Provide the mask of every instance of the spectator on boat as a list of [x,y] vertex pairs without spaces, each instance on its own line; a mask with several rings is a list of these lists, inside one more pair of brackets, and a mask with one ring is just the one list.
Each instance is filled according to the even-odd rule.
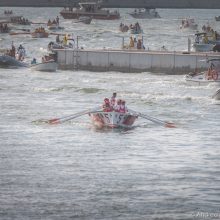
[[203,43],[208,44],[208,38],[206,33],[203,38]]
[[67,45],[68,38],[67,33],[65,36],[64,34],[63,41],[63,45]]
[[137,49],[137,41],[135,37],[134,40],[134,48]]
[[59,17],[57,15],[56,20],[57,25],[59,25]]
[[138,39],[137,45],[137,49],[142,49],[142,43],[141,39]]
[[108,98],[106,98],[105,97],[104,102],[102,107],[104,112],[111,112],[112,110],[112,106],[111,108],[110,102]]
[[130,40],[129,47],[132,48],[134,47],[134,41],[132,36],[131,35]]
[[49,19],[47,23],[48,26],[51,26],[52,24],[51,20]]
[[117,94],[118,93],[114,92],[110,100],[110,103],[113,108],[114,108],[114,107],[116,103],[116,98]]
[[195,43],[199,44],[200,40],[200,39],[199,35],[196,35],[195,42]]
[[33,58],[33,60],[31,62],[32,65],[37,63],[36,58]]
[[56,43],[60,43],[59,33],[56,37]]
[[12,47],[10,53],[10,57],[11,55],[14,59],[15,58],[16,50],[14,45],[12,41]]

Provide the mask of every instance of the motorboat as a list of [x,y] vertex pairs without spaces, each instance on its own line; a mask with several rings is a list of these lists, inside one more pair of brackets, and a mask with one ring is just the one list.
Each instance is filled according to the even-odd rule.
[[0,66],[3,67],[27,67],[28,65],[22,61],[19,60],[11,56],[7,55],[0,55]]
[[198,26],[198,24],[196,24],[194,19],[192,18],[186,18],[182,20],[182,25],[181,23],[180,29],[186,29],[197,30]]
[[57,69],[58,65],[54,60],[51,60],[47,61],[40,63],[33,64],[30,66],[31,70],[37,71],[50,72],[55,72]]
[[90,24],[92,20],[92,17],[88,16],[80,16],[78,19],[78,23]]
[[106,127],[109,128],[131,128],[133,124],[138,117],[138,115],[128,112],[124,113],[120,113],[115,111],[107,112],[101,111],[99,112],[91,113],[89,114],[93,123],[95,127],[102,128]]
[[142,9],[135,9],[133,12],[129,13],[133,18],[142,19],[148,19],[157,18],[161,18],[158,12],[154,9],[151,9],[146,8]]
[[212,98],[216,100],[220,100],[220,89],[219,89],[213,94]]
[[205,44],[207,43],[193,43],[193,48],[194,48],[196,52],[202,52],[213,51],[214,45],[209,43]]
[[203,32],[201,33],[197,33],[196,32],[195,37],[196,35],[195,40],[193,44],[193,48],[198,52],[202,52],[213,51],[213,49],[215,45],[216,42],[217,44],[217,41],[213,41],[213,40],[211,41],[208,36],[207,33]]
[[220,16],[215,16],[215,20],[217,21],[220,21]]
[[79,8],[72,8],[74,7],[65,8],[60,12],[61,16],[65,19],[77,19],[82,16],[90,17],[93,19],[113,20],[121,18],[120,17],[120,15],[118,11],[111,12],[108,10],[102,9],[101,4],[96,2],[82,2],[80,3],[79,4]]
[[215,83],[219,84],[220,82],[220,59],[216,59],[211,59],[206,61],[210,64],[208,70],[204,72],[198,73],[192,73],[188,74],[184,77],[186,81],[187,82],[188,82],[191,84],[203,85],[207,85],[211,83]]

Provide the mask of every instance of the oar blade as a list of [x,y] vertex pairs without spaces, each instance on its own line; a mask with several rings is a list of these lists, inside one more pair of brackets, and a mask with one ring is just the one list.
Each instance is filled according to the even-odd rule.
[[176,125],[174,123],[170,122],[166,122],[165,125],[165,127],[170,128],[176,128]]

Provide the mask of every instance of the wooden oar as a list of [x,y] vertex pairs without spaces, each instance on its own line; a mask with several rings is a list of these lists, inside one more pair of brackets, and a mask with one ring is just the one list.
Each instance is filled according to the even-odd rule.
[[165,127],[172,128],[176,128],[175,124],[170,122],[166,122],[150,116],[145,114],[143,114],[139,112],[133,111],[135,110],[128,109],[128,111],[136,115],[151,121],[155,123],[159,124]]
[[18,30],[30,32],[30,29],[24,29],[16,28],[14,29],[13,27],[13,30]]
[[10,35],[17,35],[28,34],[32,34],[29,32],[11,32]]
[[50,32],[49,34],[54,35],[58,35],[65,36],[67,34],[59,33]]
[[31,22],[31,24],[40,24],[38,25],[43,24],[48,24],[44,22]]
[[45,122],[49,124],[59,124],[67,121],[70,120],[74,119],[83,115],[95,112],[100,109],[100,105],[99,107],[97,107],[93,109],[88,109],[74,114],[67,116],[59,118],[50,119],[46,121]]

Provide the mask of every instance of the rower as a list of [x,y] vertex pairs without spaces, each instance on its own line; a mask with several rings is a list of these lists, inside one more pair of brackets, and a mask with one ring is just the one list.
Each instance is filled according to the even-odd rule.
[[118,93],[114,92],[110,100],[110,103],[113,108],[114,108],[114,107],[116,103],[116,98],[117,94]]
[[116,112],[120,112],[121,100],[122,99],[118,99],[117,102],[116,107],[115,105],[115,110]]
[[122,99],[119,111],[121,113],[126,113],[127,111],[127,107],[125,105],[125,101],[123,100]]
[[103,106],[103,111],[106,112],[111,112],[112,110],[112,106],[111,108],[110,102],[108,98],[105,98],[104,101],[103,105],[102,108]]

